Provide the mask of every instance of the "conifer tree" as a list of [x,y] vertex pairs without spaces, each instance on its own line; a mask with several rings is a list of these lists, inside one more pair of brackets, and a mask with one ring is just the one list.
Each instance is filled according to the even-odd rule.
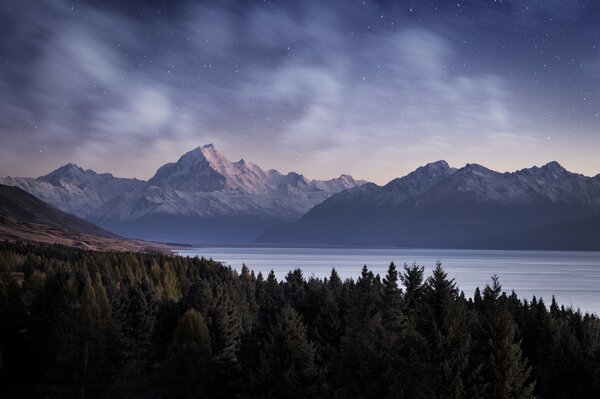
[[337,293],[341,289],[342,285],[342,281],[339,276],[339,275],[335,269],[336,268],[332,268],[328,283],[330,289]]
[[287,304],[281,309],[268,333],[264,347],[260,354],[260,368],[255,370],[254,387],[255,392],[259,397],[274,398],[286,397],[291,398],[300,398],[317,397],[322,394],[322,376],[316,364],[316,351],[313,343],[308,340],[306,328],[297,312]]
[[423,306],[419,316],[419,323],[418,327],[426,345],[424,353],[423,364],[430,378],[422,383],[420,390],[427,397],[456,399],[465,397],[466,388],[465,381],[468,369],[470,337],[465,304],[458,299],[458,291],[453,280],[449,279],[439,261],[431,276],[428,278],[423,296]]
[[395,265],[392,261],[389,266],[386,276],[383,281],[381,328],[379,342],[382,361],[385,363],[384,377],[384,384],[388,389],[388,396],[399,398],[404,396],[405,390],[404,381],[406,377],[407,357],[405,345],[408,325],[403,309],[402,293],[398,285],[398,273]]
[[224,376],[224,382],[226,383],[234,377],[239,368],[238,352],[242,334],[242,328],[240,316],[237,309],[229,298],[225,293],[221,293],[218,298],[213,309],[210,312],[210,328],[213,353],[215,363],[219,370],[220,374]]
[[258,305],[256,302],[256,288],[254,275],[244,263],[241,269],[240,277],[241,293],[242,300],[241,301],[244,308],[241,314],[241,321],[244,332],[250,332],[253,327],[257,322],[258,316]]
[[332,381],[335,375],[336,370],[335,365],[338,361],[341,339],[344,334],[344,324],[340,309],[339,289],[336,290],[329,288],[328,281],[321,281],[317,279],[311,278],[308,283],[306,300],[309,305],[309,315],[310,319],[308,323],[309,331],[309,337],[314,341],[317,348],[318,357],[320,361],[319,365],[323,372],[328,377],[328,381]]
[[498,277],[494,276],[492,280],[492,285],[487,285],[483,291],[482,308],[478,324],[477,342],[475,344],[474,352],[479,356],[481,363],[481,375],[485,385],[483,396],[492,399],[524,399],[532,397],[533,385],[529,379],[530,375],[530,369],[523,358],[520,345],[515,338],[516,325],[506,306],[506,298],[502,292]]
[[146,279],[139,283],[130,285],[127,290],[126,313],[126,319],[124,325],[126,344],[129,350],[128,357],[138,375],[147,364],[156,315],[157,307],[157,299],[153,290]]
[[420,304],[424,290],[423,282],[424,280],[424,268],[415,264],[409,266],[405,263],[404,267],[404,271],[400,277],[405,289],[405,295],[404,300],[407,311],[412,314],[417,306]]
[[365,265],[362,270],[361,275],[353,288],[349,293],[346,326],[346,334],[342,337],[339,367],[339,383],[342,397],[371,397],[384,396],[387,388],[381,381],[381,376],[385,373],[386,367],[379,347],[380,333],[382,331],[380,307],[381,303],[381,289],[379,281]]
[[194,309],[190,309],[182,315],[178,322],[172,341],[168,348],[165,366],[165,376],[168,383],[171,396],[175,398],[199,398],[210,397],[212,353],[209,331],[201,314]]
[[305,306],[306,285],[301,269],[295,269],[287,274],[285,278],[284,291],[284,296],[287,302],[295,309],[302,313],[305,311]]

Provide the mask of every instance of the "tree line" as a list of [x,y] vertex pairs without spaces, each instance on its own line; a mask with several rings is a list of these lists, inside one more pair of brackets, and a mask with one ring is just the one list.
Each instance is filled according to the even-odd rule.
[[534,297],[530,301],[502,291],[499,279],[493,276],[488,285],[467,298],[438,264],[429,277],[415,264],[398,268],[392,262],[383,278],[364,266],[358,278],[342,280],[334,269],[329,278],[304,277],[300,268],[290,272],[279,282],[272,271],[266,277],[244,266],[239,272],[208,259],[134,253],[85,251],[56,245],[0,243],[0,397],[39,398],[308,398],[600,398],[600,325],[598,317]]

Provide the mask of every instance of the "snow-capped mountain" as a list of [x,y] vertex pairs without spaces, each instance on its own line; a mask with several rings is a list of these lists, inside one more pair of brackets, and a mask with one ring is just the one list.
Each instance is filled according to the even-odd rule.
[[354,179],[346,174],[332,180],[311,180],[295,172],[283,174],[275,170],[263,170],[257,165],[244,160],[231,162],[211,145],[204,145],[183,155],[175,162],[163,165],[149,181],[116,178],[110,174],[101,174],[69,164],[39,178],[0,178],[0,184],[18,186],[57,208],[82,217],[124,236],[164,241],[198,243],[219,243],[248,242],[262,234],[260,241],[274,243],[299,243],[365,245],[392,245],[426,247],[527,247],[528,243],[514,237],[527,237],[532,232],[554,232],[537,236],[536,247],[544,247],[544,242],[561,242],[560,229],[569,229],[571,247],[575,249],[578,238],[571,235],[580,226],[595,226],[600,215],[600,175],[589,177],[569,172],[556,162],[508,173],[500,173],[476,164],[468,164],[459,169],[452,168],[444,161],[430,163],[403,177],[395,179],[382,186]]
[[600,179],[569,172],[556,162],[511,173],[499,173],[476,164],[469,164],[459,169],[450,168],[446,162],[439,161],[420,168],[406,176],[392,181],[383,186],[369,184],[346,190],[334,195],[308,212],[296,222],[269,228],[261,238],[264,242],[370,245],[390,245],[431,247],[478,246],[485,241],[484,237],[541,226],[596,217],[600,215]]
[[177,162],[167,164],[160,168],[147,183],[152,186],[189,191],[211,192],[220,191],[237,191],[249,194],[260,194],[289,193],[295,190],[304,193],[331,193],[354,187],[361,184],[348,175],[343,175],[335,179],[324,181],[306,179],[303,175],[293,172],[284,175],[272,169],[265,172],[257,165],[242,159],[237,162],[231,162],[216,150],[212,144],[197,148],[183,155]]
[[365,209],[370,209],[382,206],[387,206],[401,203],[422,193],[436,184],[446,177],[454,173],[456,169],[452,168],[444,161],[438,161],[420,167],[406,176],[401,178],[397,178],[382,186],[370,183],[354,189],[343,191],[338,194],[333,196],[320,205],[320,211],[327,210],[334,208],[347,207],[350,209],[358,207]]
[[85,218],[89,216],[108,201],[127,192],[143,186],[145,182],[136,179],[118,178],[108,173],[99,174],[90,169],[85,170],[74,164],[69,163],[44,176],[36,178],[8,177],[0,177],[0,184],[19,187],[45,202],[50,204],[63,211]]
[[149,181],[117,178],[108,173],[99,174],[70,163],[40,178],[0,178],[0,184],[17,186],[59,209],[88,219],[123,235],[156,239],[189,242],[247,240],[255,238],[270,224],[296,220],[304,213],[333,194],[345,189],[357,187],[364,183],[346,175],[330,180],[310,180],[294,171],[284,175],[275,170],[264,171],[259,166],[244,160],[232,162],[219,153],[213,145],[209,144],[195,149],[183,155],[178,161],[161,166]]
[[266,227],[274,223],[294,220],[313,207],[341,190],[356,187],[364,183],[345,175],[328,181],[310,180],[299,174],[292,172],[284,175],[275,170],[264,171],[258,165],[242,160],[233,163],[219,153],[214,146],[209,144],[186,153],[176,162],[163,165],[144,187],[129,192],[108,202],[95,212],[93,217],[95,221],[120,233],[144,238],[198,242],[206,240],[248,240],[256,237]]

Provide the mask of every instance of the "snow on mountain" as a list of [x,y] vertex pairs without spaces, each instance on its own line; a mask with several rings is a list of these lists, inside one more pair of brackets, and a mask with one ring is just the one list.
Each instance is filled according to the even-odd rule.
[[232,162],[218,152],[212,144],[197,148],[183,155],[177,162],[167,164],[160,168],[143,189],[130,192],[108,203],[95,213],[95,218],[111,220],[133,220],[152,214],[177,215],[191,215],[203,217],[238,216],[244,215],[261,216],[278,219],[284,221],[295,219],[336,192],[363,184],[344,174],[339,178],[325,181],[309,180],[294,171],[284,175],[275,170],[263,171],[259,166],[244,160]]
[[173,237],[180,239],[178,231],[185,227],[187,234],[193,235],[200,230],[208,237],[206,220],[210,219],[211,229],[222,229],[226,240],[230,231],[245,239],[255,238],[269,223],[295,220],[311,208],[339,191],[361,185],[364,181],[355,181],[351,176],[343,175],[338,178],[324,181],[308,179],[294,171],[284,175],[275,170],[265,171],[255,164],[244,160],[232,162],[222,155],[211,143],[187,152],[178,161],[161,166],[152,178],[146,182],[134,179],[121,179],[107,173],[102,175],[70,163],[40,178],[0,178],[0,184],[17,186],[61,210],[81,216],[124,234],[148,237],[148,230],[165,231],[169,225],[172,231],[160,237],[166,239]]
[[569,172],[556,162],[508,173],[500,173],[476,164],[468,164],[459,169],[452,168],[444,160],[430,163],[403,177],[395,179],[382,186],[352,179],[348,174],[329,180],[311,180],[296,172],[284,174],[272,169],[265,171],[253,163],[243,160],[231,162],[209,144],[186,153],[175,162],[162,166],[149,181],[117,178],[108,173],[99,174],[70,163],[40,178],[0,178],[0,184],[17,186],[64,211],[84,217],[121,234],[151,239],[174,240],[185,242],[248,241],[258,236],[265,228],[280,223],[289,224],[268,228],[262,239],[272,242],[294,242],[423,245],[427,246],[450,245],[487,234],[499,234],[546,224],[600,216],[600,175],[589,177]]
[[507,205],[531,206],[542,202],[550,204],[557,204],[561,203],[587,207],[596,211],[600,212],[600,186],[597,181],[592,178],[569,172],[556,162],[552,162],[540,167],[533,167],[514,172],[499,173],[476,164],[468,164],[428,192],[427,198],[420,199],[420,204],[437,202],[456,203],[462,202],[493,203]]
[[108,201],[114,198],[144,185],[144,182],[136,179],[117,178],[108,173],[99,174],[90,169],[85,170],[74,164],[69,163],[44,176],[36,178],[8,177],[0,177],[0,184],[18,187],[63,211],[85,218]]
[[368,184],[335,194],[312,209],[296,222],[269,228],[260,240],[270,242],[336,244],[386,244],[416,246],[444,246],[465,245],[479,237],[495,233],[504,233],[530,227],[600,216],[600,179],[569,172],[556,162],[551,162],[541,167],[534,167],[513,172],[500,173],[476,164],[469,164],[459,169],[450,168],[446,162],[439,161],[420,168],[404,177],[395,179],[383,186]]
[[403,177],[394,179],[382,187],[371,183],[362,185],[358,187],[348,189],[332,196],[317,207],[319,212],[327,212],[328,209],[337,208],[336,210],[342,207],[355,210],[372,208],[399,204],[422,193],[436,184],[446,177],[454,173],[456,169],[451,167],[444,161],[437,161],[418,168],[418,169]]

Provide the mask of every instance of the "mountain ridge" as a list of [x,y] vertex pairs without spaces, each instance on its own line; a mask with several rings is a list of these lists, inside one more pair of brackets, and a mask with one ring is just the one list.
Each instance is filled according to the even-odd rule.
[[0,184],[18,187],[63,211],[84,218],[88,217],[92,212],[111,199],[126,192],[142,186],[144,182],[138,179],[118,178],[109,173],[97,173],[90,169],[85,170],[73,163],[68,163],[43,176],[37,178],[17,177],[0,177]]
[[177,161],[162,165],[148,181],[118,178],[109,173],[100,173],[69,163],[39,178],[0,178],[0,183],[18,186],[58,208],[77,215],[122,235],[153,240],[194,243],[229,242],[250,242],[257,238],[261,242],[329,245],[363,243],[367,245],[451,246],[484,241],[474,239],[483,235],[500,235],[541,226],[591,218],[600,215],[600,174],[590,177],[568,171],[556,161],[511,172],[497,172],[477,163],[469,163],[460,168],[451,167],[444,159],[429,163],[383,185],[357,180],[346,174],[327,180],[310,180],[298,172],[281,173],[274,169],[264,170],[257,165],[244,159],[231,162],[210,143],[185,152]]
[[[236,240],[249,241],[259,235],[268,225],[295,219],[336,192],[363,184],[347,175],[328,180],[309,180],[295,171],[284,175],[273,169],[265,171],[255,164],[244,160],[232,162],[218,152],[214,146],[209,144],[192,150],[184,154],[175,162],[162,166],[144,187],[124,194],[108,202],[95,212],[93,220],[112,229],[129,234],[145,234],[149,231],[160,229],[162,235],[168,235],[169,240],[211,240],[210,233],[218,240]],[[133,225],[137,222],[145,227],[136,230]],[[165,237],[152,236],[151,239],[164,239]],[[178,230],[186,231],[185,237]]]
[[[551,162],[541,167],[524,168],[515,172],[500,173],[477,164],[468,164],[458,169],[442,167],[442,174],[435,175],[435,168],[422,168],[382,186],[373,185],[344,191],[334,195],[305,214],[298,221],[268,228],[258,241],[265,243],[282,243],[332,245],[384,245],[418,247],[459,247],[485,245],[486,240],[477,239],[489,235],[508,234],[512,231],[522,231],[539,226],[554,224],[600,216],[600,180],[569,172],[556,162]],[[418,170],[423,175],[415,180],[421,184],[417,190],[410,190]]]
[[[195,231],[202,231],[200,240],[209,239],[209,229],[226,241],[230,230],[236,240],[252,240],[268,225],[296,219],[315,205],[332,195],[344,189],[358,186],[364,183],[346,175],[327,180],[310,180],[300,173],[292,172],[283,174],[273,169],[265,171],[255,164],[243,159],[232,163],[211,144],[205,144],[185,153],[177,161],[162,165],[148,181],[119,178],[107,173],[100,174],[90,169],[84,169],[73,163],[68,163],[45,175],[37,178],[0,178],[0,183],[19,187],[58,208],[125,235],[145,238],[178,241],[183,237],[177,232],[184,224],[189,225],[184,230],[193,237]],[[158,237],[148,231],[169,229],[167,236]],[[240,220],[240,226],[236,226],[236,220]]]

